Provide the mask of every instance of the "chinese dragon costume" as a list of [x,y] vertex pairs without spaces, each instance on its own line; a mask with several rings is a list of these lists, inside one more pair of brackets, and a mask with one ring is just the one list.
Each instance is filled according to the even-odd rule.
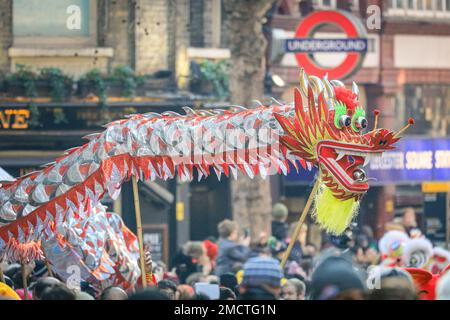
[[[373,158],[392,148],[401,133],[377,127],[378,112],[375,113],[375,127],[369,131],[365,110],[359,101],[358,87],[354,82],[351,90],[347,89],[341,81],[307,75],[302,69],[299,90],[295,89],[294,104],[276,104],[248,109],[235,106],[227,109],[195,110],[185,107],[186,115],[181,115],[174,112],[135,114],[108,124],[105,131],[87,136],[88,143],[69,150],[54,162],[46,165],[40,170],[3,185],[0,190],[0,253],[9,256],[24,243],[58,241],[60,225],[65,224],[68,234],[64,242],[77,249],[71,251],[72,256],[77,255],[85,262],[88,256],[94,260],[89,263],[93,269],[99,259],[106,242],[102,240],[87,246],[78,243],[87,236],[81,224],[103,210],[99,208],[102,197],[107,193],[114,199],[120,193],[120,185],[134,176],[142,180],[171,179],[178,175],[182,181],[191,181],[195,170],[199,179],[212,174],[236,177],[240,173],[252,178],[257,175],[286,174],[293,169],[317,167],[320,186],[315,197],[314,217],[321,227],[334,234],[342,234],[357,212],[360,200],[370,187],[363,167]],[[51,252],[49,256],[50,262],[57,265],[58,255]],[[136,250],[132,246],[120,245],[123,252]],[[130,261],[133,255],[122,254]],[[98,252],[89,256],[89,250]]]

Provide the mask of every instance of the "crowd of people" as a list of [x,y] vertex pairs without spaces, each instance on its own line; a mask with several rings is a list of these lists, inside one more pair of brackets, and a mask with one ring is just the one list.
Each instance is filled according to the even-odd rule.
[[[0,299],[25,299],[42,300],[139,300],[143,299],[180,300],[269,300],[390,299],[450,299],[450,272],[446,273],[450,260],[450,253],[443,248],[433,247],[417,227],[414,210],[406,209],[402,222],[388,224],[386,234],[377,242],[369,226],[359,228],[352,226],[341,236],[324,235],[320,247],[307,241],[307,225],[303,226],[297,239],[291,239],[295,225],[287,224],[288,210],[284,204],[278,203],[273,208],[272,231],[270,235],[262,233],[253,242],[247,230],[242,230],[236,222],[229,220],[221,221],[217,228],[219,237],[187,242],[173,257],[169,266],[161,262],[152,261],[149,248],[146,249],[144,288],[140,278],[134,289],[125,291],[117,285],[98,290],[85,281],[75,288],[59,280],[56,275],[51,274],[51,267],[43,261],[31,262],[24,266],[16,264],[3,265],[3,280],[0,284]],[[280,262],[291,240],[295,242],[283,271],[280,266]],[[417,283],[417,275],[421,276],[422,283]],[[424,275],[429,279],[423,283]]]

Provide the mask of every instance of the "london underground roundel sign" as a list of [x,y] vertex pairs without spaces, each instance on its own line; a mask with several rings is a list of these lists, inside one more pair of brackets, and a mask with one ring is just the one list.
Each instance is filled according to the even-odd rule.
[[[316,12],[306,16],[298,26],[295,34],[295,38],[286,40],[286,52],[294,52],[299,65],[304,68],[307,73],[322,77],[326,74],[332,79],[343,79],[348,77],[358,70],[361,66],[367,51],[368,44],[366,32],[364,25],[353,15],[344,11],[336,10],[325,10]],[[343,62],[334,67],[324,67],[319,64],[312,54],[320,52],[342,52],[347,54]],[[337,26],[346,34],[347,38],[323,39],[313,38],[314,34],[318,29],[327,24],[331,24]]]

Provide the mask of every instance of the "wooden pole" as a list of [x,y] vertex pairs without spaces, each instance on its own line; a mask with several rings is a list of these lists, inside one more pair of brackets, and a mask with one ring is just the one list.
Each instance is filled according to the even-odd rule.
[[292,236],[291,235],[291,240],[287,249],[284,254],[283,258],[280,265],[281,269],[283,270],[290,255],[294,245],[297,240],[302,226],[304,222],[311,205],[315,194],[316,194],[320,181],[319,177],[317,177],[316,181],[310,194],[306,204],[300,217],[296,227]]
[[54,276],[51,268],[51,265],[47,257],[46,251],[44,249],[42,245],[41,248],[45,261],[46,265],[46,266],[48,270],[48,274],[51,278],[52,277]]
[[27,277],[25,268],[25,264],[23,262],[21,265],[22,281],[24,293],[24,300],[28,300],[28,288]]
[[139,200],[138,187],[136,178],[133,175],[132,177],[133,193],[136,219],[136,223],[138,240],[139,244],[140,262],[141,273],[142,287],[146,288],[147,284],[146,281],[145,264],[145,260],[143,247],[143,243],[142,228],[140,208]]
[[5,280],[2,267],[0,262],[0,281],[4,283],[6,283]]

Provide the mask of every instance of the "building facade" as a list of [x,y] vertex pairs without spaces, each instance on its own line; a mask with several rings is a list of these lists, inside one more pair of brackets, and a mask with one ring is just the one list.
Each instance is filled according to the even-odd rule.
[[[38,0],[0,0],[0,166],[15,177],[38,169],[58,157],[67,149],[83,144],[82,136],[103,130],[101,125],[130,113],[136,113],[173,111],[183,113],[182,106],[199,108],[214,98],[189,92],[190,63],[194,61],[217,61],[229,58],[229,51],[224,49],[225,37],[221,0],[138,1],[122,0],[113,1],[105,0]],[[229,193],[227,181],[218,183],[217,179],[209,179],[202,183],[184,184],[175,180],[170,182],[140,183],[140,191],[144,237],[152,244],[154,259],[169,262],[169,253],[175,253],[179,246],[192,238],[202,240],[210,235],[216,235],[216,224],[225,217],[231,217],[229,199],[225,196]],[[110,209],[119,213],[130,228],[135,228],[132,187],[126,182],[118,199],[114,201],[106,199]],[[63,82],[63,87],[54,83]]]
[[[349,86],[353,80],[358,83],[361,93],[361,102],[369,112],[369,122],[373,120],[372,111],[376,108],[381,111],[380,124],[386,128],[399,129],[413,116],[417,123],[406,134],[406,139],[412,139],[409,147],[399,154],[397,160],[388,158],[381,164],[371,166],[371,172],[377,176],[376,168],[386,170],[386,174],[374,184],[364,201],[361,218],[375,229],[378,235],[382,234],[385,224],[401,213],[403,208],[410,206],[415,208],[422,228],[427,228],[424,213],[427,207],[427,201],[436,196],[437,191],[445,194],[448,190],[447,175],[449,154],[446,142],[449,128],[450,102],[450,66],[448,57],[450,53],[450,3],[446,1],[402,1],[305,1],[280,1],[272,16],[271,25],[272,44],[270,52],[269,62],[271,73],[280,76],[286,83],[286,87],[278,90],[281,97],[288,99],[292,92],[292,86],[298,84],[298,65],[293,53],[285,53],[280,45],[283,39],[293,37],[298,24],[306,15],[319,10],[343,10],[357,17],[365,26],[368,38],[369,48],[362,66],[354,75],[344,81]],[[341,53],[321,53],[316,55],[317,61],[326,66],[336,66],[343,58]],[[343,31],[332,27],[326,26],[316,32],[315,37],[339,37]],[[291,203],[301,203],[303,199],[286,185],[285,192],[287,196],[291,195]],[[427,144],[437,144],[437,152],[427,151],[425,147],[413,147],[418,144],[422,146],[421,139],[425,139]],[[293,179],[287,179],[287,185],[299,186],[301,179]],[[445,170],[432,174],[436,166]],[[423,185],[436,187],[425,190]],[[405,176],[396,176],[400,172],[404,172]],[[423,190],[432,192],[423,194]],[[444,216],[441,220],[449,219]]]

